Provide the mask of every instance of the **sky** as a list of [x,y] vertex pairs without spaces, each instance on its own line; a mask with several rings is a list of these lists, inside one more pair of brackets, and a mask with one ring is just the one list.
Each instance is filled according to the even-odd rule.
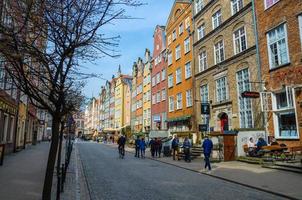
[[[173,4],[174,0],[140,0],[147,5],[145,5],[135,8],[127,9],[126,15],[140,19],[123,20],[115,21],[113,25],[106,26],[103,31],[108,35],[106,36],[115,35],[113,36],[119,35],[121,38],[119,42],[119,46],[116,50],[120,52],[121,56],[117,58],[104,57],[94,62],[94,64],[90,63],[85,63],[84,72],[101,74],[104,79],[110,80],[116,73],[120,64],[122,73],[131,75],[133,63],[137,60],[138,57],[144,57],[145,49],[147,48],[153,51],[153,35],[156,25],[166,25],[167,19]],[[98,96],[101,86],[105,84],[105,80],[94,78],[88,80],[83,92],[86,97]]]

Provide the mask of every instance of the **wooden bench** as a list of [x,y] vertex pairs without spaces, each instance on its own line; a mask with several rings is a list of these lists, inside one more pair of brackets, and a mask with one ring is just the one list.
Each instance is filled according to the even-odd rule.
[[291,146],[293,147],[288,147],[289,151],[291,154],[293,159],[297,158],[296,157],[297,154],[298,156],[299,152],[301,156],[302,154],[302,146]]

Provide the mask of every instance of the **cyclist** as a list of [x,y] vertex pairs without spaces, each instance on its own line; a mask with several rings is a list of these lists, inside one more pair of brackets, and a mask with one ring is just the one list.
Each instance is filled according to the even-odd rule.
[[124,158],[125,154],[125,149],[126,137],[123,135],[121,135],[118,140],[118,142],[117,140],[119,153],[120,158]]

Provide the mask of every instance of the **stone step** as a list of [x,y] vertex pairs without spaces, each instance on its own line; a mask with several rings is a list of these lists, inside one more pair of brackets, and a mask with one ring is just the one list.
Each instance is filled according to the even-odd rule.
[[275,166],[283,167],[296,169],[301,170],[302,170],[302,164],[298,165],[294,165],[285,163],[275,163]]
[[291,172],[302,174],[302,169],[298,169],[286,167],[274,165],[262,165],[262,167],[267,168],[273,169],[286,171]]

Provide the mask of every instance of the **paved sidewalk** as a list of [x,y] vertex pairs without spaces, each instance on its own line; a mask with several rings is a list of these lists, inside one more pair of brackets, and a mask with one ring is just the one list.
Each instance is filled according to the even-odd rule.
[[[206,172],[200,172],[217,178],[223,179],[234,182],[244,185],[279,194],[290,197],[294,199],[302,199],[302,192],[301,188],[302,184],[302,175],[300,174],[289,172],[272,169],[264,168],[258,165],[244,163],[236,161],[230,162],[212,163],[212,170],[210,174]],[[146,158],[152,159],[169,164],[186,169],[198,172],[203,169],[204,163],[203,159],[199,158],[194,160],[190,163],[187,163],[182,160],[180,161],[175,161],[170,157],[152,158],[148,148],[146,151]],[[126,147],[126,151],[131,152],[135,152],[133,148]],[[115,148],[117,148],[115,144],[107,144]]]
[[46,142],[42,142],[33,146],[29,146],[24,150],[17,153],[12,153],[5,156],[4,161],[4,165],[0,167],[0,199],[7,200],[37,200],[41,199],[42,192],[45,173],[50,144],[51,143]]

